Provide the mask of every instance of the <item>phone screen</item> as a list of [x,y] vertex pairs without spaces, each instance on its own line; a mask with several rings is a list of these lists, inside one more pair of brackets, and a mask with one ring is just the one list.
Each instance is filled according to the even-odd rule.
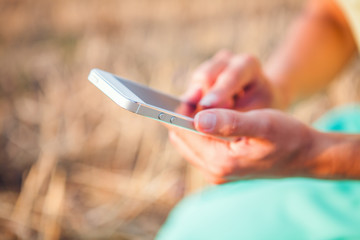
[[174,112],[191,117],[195,116],[196,110],[196,104],[190,103],[185,102],[178,99],[154,90],[150,88],[134,83],[130,81],[124,80],[115,76],[118,81],[119,81],[139,98],[144,102],[155,107],[158,107],[169,111]]

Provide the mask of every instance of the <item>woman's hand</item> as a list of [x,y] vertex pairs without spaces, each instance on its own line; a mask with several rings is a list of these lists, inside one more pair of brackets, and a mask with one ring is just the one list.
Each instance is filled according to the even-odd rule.
[[[195,117],[195,126],[197,130],[208,135],[202,135],[180,129],[174,128],[170,130],[170,139],[183,157],[193,164],[201,169],[212,183],[223,183],[229,181],[238,179],[259,178],[272,178],[292,176],[306,176],[313,171],[315,167],[319,167],[315,162],[309,161],[311,158],[314,137],[318,132],[310,128],[289,116],[279,111],[266,109],[260,110],[255,110],[243,113],[236,111],[224,109],[210,109],[199,112]],[[232,140],[227,141],[216,137],[228,138]]]
[[234,55],[225,50],[219,52],[211,59],[203,63],[194,73],[189,88],[184,96],[185,100],[197,105],[202,109],[207,108],[228,108],[243,111],[254,109],[273,107],[278,108],[283,107],[279,98],[280,94],[277,93],[278,89],[273,86],[263,72],[259,61],[254,57],[247,55]]

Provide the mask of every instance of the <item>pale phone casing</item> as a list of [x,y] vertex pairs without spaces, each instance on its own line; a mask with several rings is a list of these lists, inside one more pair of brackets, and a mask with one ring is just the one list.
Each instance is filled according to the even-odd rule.
[[[152,98],[161,100],[162,104],[168,104],[165,102],[174,103],[181,103],[180,100],[169,95],[160,92],[138,83],[127,80],[102,70],[98,69],[92,69],[88,77],[89,81],[91,82],[117,104],[121,107],[131,112],[147,117],[163,122],[178,126],[190,130],[195,131],[192,118],[179,114],[167,109],[152,105],[142,99],[148,99],[151,101]],[[136,93],[129,89],[125,84],[131,86],[140,92]]]

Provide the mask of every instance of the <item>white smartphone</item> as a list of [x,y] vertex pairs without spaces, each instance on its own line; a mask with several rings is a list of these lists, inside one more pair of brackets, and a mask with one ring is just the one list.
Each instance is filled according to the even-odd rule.
[[131,112],[147,117],[163,122],[194,131],[196,131],[194,127],[192,116],[195,114],[196,106],[192,104],[184,102],[177,98],[160,92],[138,83],[124,79],[115,75],[99,69],[92,69],[88,77],[89,81],[93,83],[98,88],[121,107]]

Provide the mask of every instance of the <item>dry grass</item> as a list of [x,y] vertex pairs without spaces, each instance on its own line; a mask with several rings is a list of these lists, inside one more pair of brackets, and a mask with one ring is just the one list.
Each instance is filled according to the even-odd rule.
[[[301,6],[302,0],[251,1],[239,0],[184,0],[178,1],[156,0],[134,1],[130,0],[108,1],[83,0],[47,1],[14,0],[0,2],[0,204],[0,239],[152,239],[174,204],[186,194],[199,189],[204,183],[198,172],[184,163],[167,141],[167,132],[157,123],[131,114],[119,108],[86,80],[90,68],[98,67],[177,95],[185,89],[188,72],[220,48],[228,48],[236,52],[247,52],[255,54],[265,61],[285,32],[286,28]],[[354,81],[358,69],[352,68],[328,90],[296,108],[294,112],[300,119],[309,122],[331,106],[358,99],[359,80]]]

